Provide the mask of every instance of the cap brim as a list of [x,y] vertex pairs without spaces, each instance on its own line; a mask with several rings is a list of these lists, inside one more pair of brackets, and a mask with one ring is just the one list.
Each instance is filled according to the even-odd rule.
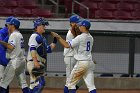
[[79,21],[78,26],[82,26],[82,23],[80,22]]

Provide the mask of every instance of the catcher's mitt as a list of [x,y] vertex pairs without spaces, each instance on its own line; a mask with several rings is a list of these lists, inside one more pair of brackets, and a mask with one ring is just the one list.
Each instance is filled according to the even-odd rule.
[[33,68],[32,71],[32,75],[34,75],[36,77],[43,75],[45,71],[45,66],[44,65],[40,65],[40,68]]

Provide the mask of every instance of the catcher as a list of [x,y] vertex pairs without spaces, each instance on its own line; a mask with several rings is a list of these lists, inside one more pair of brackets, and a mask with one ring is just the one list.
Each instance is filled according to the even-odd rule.
[[41,93],[41,91],[45,85],[45,80],[43,75],[45,71],[46,54],[49,53],[51,53],[54,48],[55,48],[57,41],[57,40],[55,37],[52,44],[48,45],[46,39],[42,34],[45,33],[45,27],[49,25],[48,21],[43,18],[39,18],[34,21],[34,28],[35,32],[30,36],[28,44],[29,46],[28,54],[27,59],[28,63],[27,64],[27,68],[29,72],[30,76],[30,93]]

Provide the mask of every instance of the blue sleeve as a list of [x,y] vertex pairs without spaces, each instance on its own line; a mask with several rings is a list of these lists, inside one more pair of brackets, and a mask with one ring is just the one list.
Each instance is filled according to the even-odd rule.
[[50,45],[48,45],[46,49],[47,54],[48,53],[52,53],[52,50]]
[[8,43],[9,36],[7,36],[3,41]]
[[3,40],[2,32],[0,32],[0,40]]
[[36,38],[37,43],[40,44],[43,42],[43,37],[42,37],[38,35]]

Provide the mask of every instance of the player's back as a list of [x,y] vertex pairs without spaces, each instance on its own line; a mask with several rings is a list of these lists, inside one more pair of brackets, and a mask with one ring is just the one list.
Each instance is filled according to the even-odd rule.
[[77,54],[74,55],[74,57],[78,60],[92,60],[92,55],[91,54],[93,43],[93,37],[89,34],[91,33],[82,33],[81,35],[77,36],[77,37],[79,41],[79,45],[75,48],[77,48]]
[[10,43],[13,47],[14,45],[14,50],[10,52],[9,53],[11,59],[18,58],[24,58],[25,56],[24,42],[24,40],[22,35],[19,31],[15,31],[12,33],[11,34],[9,37],[8,43]]

